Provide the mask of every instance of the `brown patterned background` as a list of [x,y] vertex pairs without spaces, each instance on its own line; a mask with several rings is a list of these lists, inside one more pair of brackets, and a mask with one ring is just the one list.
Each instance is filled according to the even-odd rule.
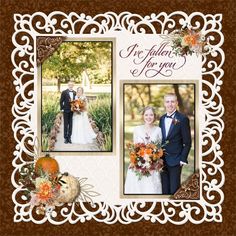
[[[95,0],[97,1],[81,0],[59,0],[33,1],[27,0],[23,1],[15,0],[0,0],[0,62],[0,142],[0,182],[1,186],[0,205],[0,235],[51,235],[55,236],[64,235],[123,235],[192,235],[236,235],[236,214],[236,190],[235,186],[236,168],[236,161],[234,160],[236,131],[235,122],[236,106],[235,102],[236,92],[236,80],[233,76],[235,69],[235,33],[236,13],[235,9],[236,5],[234,0],[204,0],[192,1],[182,0],[168,1],[164,0],[160,1],[155,0],[137,1],[131,0],[127,1]],[[225,42],[223,48],[226,53],[226,61],[224,65],[225,74],[223,78],[224,83],[221,92],[225,109],[224,122],[225,120],[225,130],[221,144],[224,154],[223,158],[225,163],[223,169],[225,173],[226,182],[223,188],[225,195],[225,199],[223,203],[223,223],[203,223],[199,225],[194,225],[190,223],[180,226],[176,226],[169,223],[162,225],[158,223],[153,224],[149,222],[144,221],[126,226],[120,224],[108,225],[91,221],[82,224],[78,223],[74,225],[67,223],[61,226],[54,226],[47,223],[42,225],[38,225],[31,223],[13,223],[14,209],[14,205],[11,199],[13,188],[10,181],[11,175],[13,169],[11,163],[15,144],[11,127],[12,120],[11,109],[15,92],[12,82],[13,78],[11,74],[13,68],[10,57],[13,46],[11,42],[12,33],[14,32],[13,13],[19,13],[24,14],[39,11],[49,13],[55,10],[59,10],[68,13],[72,11],[93,15],[109,11],[113,11],[118,13],[125,11],[146,15],[153,12],[157,13],[163,11],[170,13],[177,10],[181,10],[187,13],[198,11],[207,14],[223,13],[223,32],[225,36]]]

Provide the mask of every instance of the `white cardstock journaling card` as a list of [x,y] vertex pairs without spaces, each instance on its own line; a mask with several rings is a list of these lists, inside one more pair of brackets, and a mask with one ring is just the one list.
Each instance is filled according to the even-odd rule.
[[[144,17],[139,15],[126,12],[118,14],[109,12],[92,17],[84,14],[74,13],[67,14],[60,12],[53,12],[48,15],[38,12],[31,15],[14,14],[15,32],[12,38],[15,48],[12,54],[14,84],[16,88],[16,95],[12,109],[14,117],[12,126],[16,143],[16,148],[14,153],[12,183],[15,188],[12,196],[15,206],[15,214],[14,221],[32,221],[38,224],[48,221],[53,224],[62,224],[68,221],[71,223],[82,222],[92,219],[109,224],[120,222],[126,224],[139,221],[143,219],[153,222],[165,223],[169,221],[175,224],[182,224],[188,221],[198,224],[204,221],[222,221],[221,206],[224,196],[221,188],[224,182],[224,174],[221,168],[223,164],[222,155],[219,144],[224,126],[222,119],[224,110],[219,92],[222,84],[224,53],[221,48],[224,39],[221,30],[222,14],[204,15],[198,12],[188,15],[183,12],[174,12],[169,15],[163,12]],[[86,177],[99,195],[93,198],[95,206],[89,207],[83,202],[78,202],[83,213],[76,211],[77,203],[65,204],[59,209],[55,208],[50,212],[39,218],[34,215],[24,195],[24,189],[17,177],[17,171],[28,163],[22,157],[24,152],[33,157],[25,145],[25,139],[31,146],[39,131],[39,106],[38,102],[40,87],[39,69],[36,62],[36,40],[37,36],[62,36],[69,40],[107,40],[113,42],[112,66],[113,94],[113,132],[115,137],[113,141],[113,152],[104,154],[102,152],[95,155],[87,153],[53,154],[60,165],[60,172],[68,172],[73,176]],[[190,200],[174,199],[167,196],[150,197],[150,196],[135,197],[123,195],[123,152],[122,139],[123,125],[122,120],[123,112],[121,108],[122,98],[122,86],[126,81],[130,82],[177,83],[190,81],[198,85],[196,92],[197,115],[196,120],[197,133],[195,142],[199,144],[195,150],[197,158],[195,164],[199,172],[200,180],[200,196],[198,200]],[[209,53],[200,55],[194,54],[182,56],[173,55],[173,49],[168,41],[168,35],[173,31],[185,26],[191,26],[191,30],[200,31],[208,40]],[[214,158],[208,160],[207,156],[213,153]],[[17,138],[19,134],[23,135],[21,139]],[[34,84],[33,89],[26,93]],[[25,76],[30,79],[23,80]]]

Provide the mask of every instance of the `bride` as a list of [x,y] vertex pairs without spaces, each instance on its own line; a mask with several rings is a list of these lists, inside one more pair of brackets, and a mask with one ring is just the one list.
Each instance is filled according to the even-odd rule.
[[93,130],[89,121],[86,109],[87,105],[88,105],[86,96],[84,94],[84,90],[82,87],[78,87],[75,99],[82,99],[86,104],[85,110],[84,111],[76,112],[73,113],[72,131],[72,135],[71,137],[72,143],[81,144],[85,144],[92,143],[96,137],[97,136]]
[[[130,166],[129,166],[125,183],[125,194],[162,194],[162,188],[161,181],[160,172],[156,170],[153,170],[150,176],[144,176],[139,180],[138,176],[136,174]],[[134,127],[133,138],[133,142],[136,143],[142,143],[146,144],[151,142],[155,142],[162,139],[162,135],[161,130],[158,126],[154,125],[155,119],[156,119],[156,115],[154,109],[149,106],[144,108],[143,114],[144,125]]]

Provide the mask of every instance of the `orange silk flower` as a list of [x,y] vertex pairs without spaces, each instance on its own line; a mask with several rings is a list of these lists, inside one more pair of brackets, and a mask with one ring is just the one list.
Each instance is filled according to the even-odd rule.
[[52,187],[50,183],[46,182],[44,182],[40,184],[39,188],[39,192],[37,194],[39,198],[39,199],[43,200],[47,200],[51,198],[52,196],[51,187]]
[[194,34],[192,35],[187,35],[183,37],[185,38],[183,38],[185,43],[190,46],[195,46],[197,43],[199,35],[198,34]]

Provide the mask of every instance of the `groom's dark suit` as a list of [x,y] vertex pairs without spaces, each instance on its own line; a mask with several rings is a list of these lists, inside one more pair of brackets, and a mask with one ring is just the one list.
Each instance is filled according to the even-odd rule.
[[[180,186],[181,182],[181,171],[182,167],[180,165],[180,161],[188,164],[187,160],[188,156],[191,146],[191,137],[190,126],[188,117],[181,113],[177,111],[172,115],[172,118],[168,117],[165,113],[160,119],[160,127],[162,131],[162,144],[168,142],[164,147],[165,151],[164,158],[164,163],[165,167],[163,172],[161,172],[162,182],[162,188],[163,194],[174,194]],[[172,119],[171,126],[166,137],[166,134],[166,119]]]
[[[60,109],[63,110],[64,126],[64,139],[69,141],[71,139],[72,129],[72,123],[73,111],[72,113],[71,108],[70,101],[71,101],[75,99],[76,93],[75,91],[71,91],[68,89],[62,92],[60,100]],[[71,92],[71,96],[70,94]]]

